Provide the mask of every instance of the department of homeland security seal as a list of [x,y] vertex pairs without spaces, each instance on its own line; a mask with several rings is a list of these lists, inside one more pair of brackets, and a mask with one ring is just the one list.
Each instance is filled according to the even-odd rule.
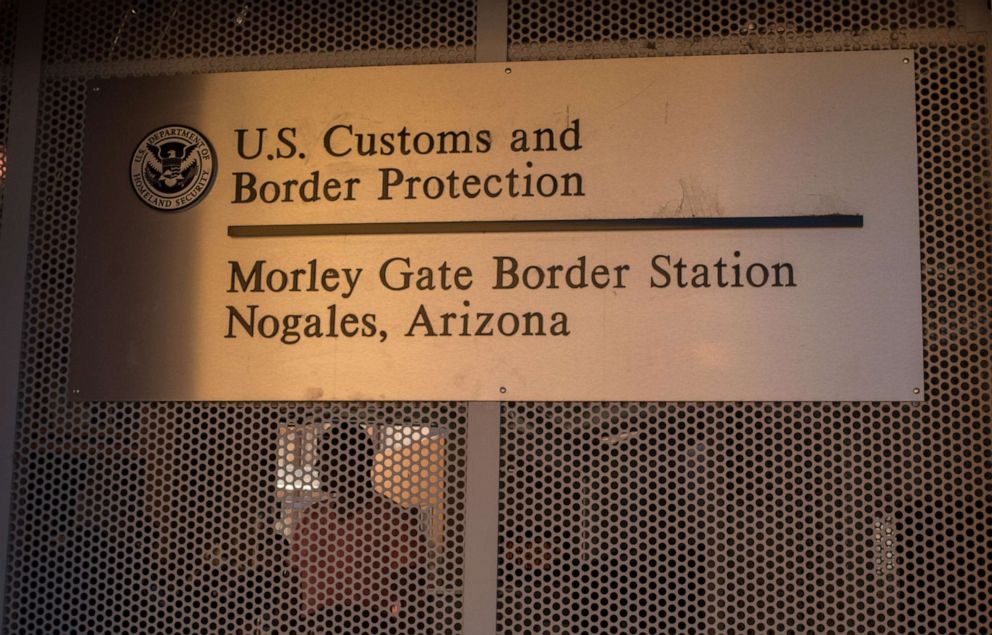
[[189,208],[201,200],[211,188],[216,174],[216,161],[213,147],[201,133],[190,127],[178,125],[160,127],[146,136],[138,145],[133,154],[130,167],[130,181],[135,192],[141,200],[154,209],[162,211],[177,211]]

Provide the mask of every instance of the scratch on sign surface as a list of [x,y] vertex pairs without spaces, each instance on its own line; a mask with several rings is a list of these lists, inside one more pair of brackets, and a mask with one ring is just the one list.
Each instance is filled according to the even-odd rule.
[[677,201],[673,200],[665,203],[659,208],[659,214],[663,217],[670,217],[677,218],[702,216],[709,217],[723,216],[723,211],[719,202],[718,192],[716,188],[710,188],[702,186],[694,177],[679,179],[681,191],[681,198]]

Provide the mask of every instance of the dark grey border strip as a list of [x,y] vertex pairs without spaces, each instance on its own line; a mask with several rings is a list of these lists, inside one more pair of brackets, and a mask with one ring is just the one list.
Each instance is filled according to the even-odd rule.
[[825,228],[863,228],[865,218],[859,214],[823,215],[681,218],[652,218],[484,221],[306,224],[235,225],[228,226],[228,236],[235,238],[325,236],[451,234],[502,233],[618,231],[790,229]]
[[16,428],[18,383],[22,337],[24,298],[39,100],[45,6],[45,0],[18,3],[18,20],[12,79],[11,105],[7,151],[7,181],[5,185],[3,223],[0,229],[0,354],[0,635],[3,630],[4,601],[7,596],[6,582],[15,432]]

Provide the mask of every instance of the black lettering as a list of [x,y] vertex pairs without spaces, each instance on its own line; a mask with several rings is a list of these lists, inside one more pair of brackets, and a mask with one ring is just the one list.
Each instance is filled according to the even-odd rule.
[[258,305],[248,305],[249,313],[249,318],[247,321],[234,306],[228,305],[229,318],[228,331],[224,338],[235,338],[234,331],[234,327],[235,319],[240,324],[243,330],[247,333],[249,337],[254,337],[255,321],[255,315]]
[[[306,202],[315,202],[319,199],[318,191],[319,172],[315,170],[311,172],[310,178],[306,179],[300,184],[299,193],[301,201]],[[327,197],[327,183],[337,183],[336,179],[329,179],[324,187],[324,196]],[[336,200],[336,196],[334,199],[327,200]]]
[[697,264],[692,267],[694,274],[691,283],[694,288],[707,288],[711,286],[709,282],[709,268],[704,264]]
[[[266,261],[264,260],[257,260],[252,267],[247,277],[245,276],[239,261],[228,261],[231,266],[231,283],[228,293],[243,292],[248,292],[249,286],[254,286],[251,292],[258,293],[262,291],[262,267]],[[240,286],[240,291],[236,286]]]
[[414,330],[419,327],[424,329],[424,336],[437,336],[425,307],[421,304],[413,321],[405,336],[410,337],[414,335]]
[[386,133],[381,135],[379,140],[380,146],[379,154],[382,156],[392,156],[395,152],[395,147],[394,142],[395,134],[391,133]]
[[[793,266],[789,263],[778,263],[771,266],[774,273],[774,282],[773,287],[793,287],[797,286],[794,279],[794,273]],[[787,271],[789,281],[782,285],[782,272],[783,270]]]
[[[428,154],[433,152],[434,150],[435,143],[433,135],[425,132],[421,132],[414,135],[413,142],[414,150],[419,154]],[[422,139],[425,143],[421,143]]]
[[282,334],[279,340],[284,344],[296,344],[301,338],[300,334],[297,329],[303,317],[301,314],[290,314],[283,317]]
[[[534,130],[535,143],[534,146],[534,151],[538,152],[547,151],[555,151],[556,149],[554,138],[554,131],[550,128],[539,128]],[[546,142],[547,147],[544,146]]]
[[516,152],[528,152],[529,148],[527,134],[523,129],[515,129],[512,133],[512,137],[510,147],[511,151]]
[[652,268],[658,273],[662,275],[664,279],[662,283],[660,284],[656,282],[654,277],[651,278],[650,285],[653,288],[667,288],[671,282],[671,277],[667,270],[659,262],[663,260],[670,265],[671,263],[670,256],[666,255],[656,255],[652,260]]
[[295,138],[296,128],[281,128],[277,135],[278,140],[282,143],[282,147],[277,148],[276,155],[279,158],[290,158],[296,155],[297,149],[293,140]]
[[470,136],[468,132],[464,131],[441,131],[438,136],[438,154],[459,153],[463,153],[470,152]]
[[351,124],[338,124],[329,128],[325,134],[323,142],[324,144],[325,151],[329,154],[336,157],[342,157],[347,155],[353,150],[349,147],[342,152],[335,150],[332,144],[332,138],[335,132],[342,129],[346,130],[351,135],[353,130]]
[[501,335],[508,336],[512,336],[516,334],[519,329],[519,319],[517,315],[513,313],[502,313],[497,320],[497,328]]
[[359,319],[357,315],[351,313],[347,313],[342,318],[340,327],[341,329],[341,333],[346,337],[353,337],[359,333],[359,329],[355,327],[359,324]]
[[490,130],[485,129],[477,132],[476,135],[476,151],[480,153],[487,153],[491,150],[492,144],[492,134]]
[[263,152],[263,139],[266,128],[257,128],[257,141],[255,153],[249,155],[245,150],[245,134],[249,131],[246,129],[236,129],[237,137],[237,151],[239,156],[244,159],[249,160],[257,158]]
[[570,124],[560,135],[560,146],[562,150],[569,151],[575,151],[581,149],[580,138],[580,121],[577,117]]
[[412,275],[409,271],[405,271],[400,274],[402,281],[400,286],[393,286],[390,282],[387,276],[390,266],[395,262],[400,262],[404,264],[406,268],[409,268],[411,263],[409,258],[401,257],[394,257],[385,261],[380,268],[379,274],[380,282],[385,288],[396,291],[404,290],[409,288]]
[[403,172],[395,168],[380,168],[379,171],[381,175],[381,193],[378,200],[392,200],[390,193],[390,189],[403,183],[404,177]]
[[500,256],[494,256],[493,259],[496,260],[496,281],[493,288],[498,290],[507,289],[514,289],[519,283],[519,276],[515,273],[518,267],[518,263],[516,259],[512,257]]
[[552,323],[549,333],[553,336],[567,336],[571,334],[567,326],[567,315],[562,312],[556,312],[551,315]]
[[362,335],[366,337],[373,337],[378,331],[377,327],[375,322],[376,318],[375,314],[364,314],[362,317],[362,323],[363,327],[362,331]]
[[[768,282],[769,272],[766,266],[760,263],[753,263],[747,268],[746,273],[747,282],[753,287],[762,287]],[[756,281],[752,275],[755,270],[759,271],[761,275],[760,282]]]
[[320,316],[315,314],[310,314],[306,316],[306,326],[305,324],[303,335],[308,338],[320,338],[324,336],[322,332]]
[[494,315],[492,312],[477,312],[476,317],[480,320],[475,333],[476,336],[493,336],[494,332],[490,324]]
[[524,322],[523,336],[545,335],[544,326],[544,317],[542,313],[538,312],[526,312],[522,315]]
[[276,336],[279,332],[279,321],[275,316],[269,315],[264,315],[258,320],[257,327],[260,335],[265,338],[270,339]]
[[265,203],[274,203],[279,197],[279,186],[276,182],[270,181],[266,181],[259,188],[258,193],[260,200]]
[[236,180],[235,185],[235,196],[231,203],[236,204],[249,203],[255,200],[257,196],[255,189],[256,178],[252,173],[246,172],[235,172],[234,175]]
[[562,196],[585,196],[585,193],[583,189],[583,178],[581,173],[566,173],[561,176],[564,182],[563,187]]

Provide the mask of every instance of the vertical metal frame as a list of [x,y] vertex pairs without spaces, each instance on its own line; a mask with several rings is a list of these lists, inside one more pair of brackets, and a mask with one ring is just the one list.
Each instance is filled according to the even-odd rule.
[[465,565],[463,599],[463,635],[492,635],[496,633],[497,621],[497,568],[500,427],[501,421],[501,402],[471,402],[468,406],[466,450],[466,498]]
[[477,11],[476,62],[502,62],[507,60],[508,42],[508,0],[478,0]]
[[[465,566],[463,597],[463,634],[468,635],[495,635],[497,628],[498,531],[499,511],[499,456],[501,413],[501,402],[469,402],[468,407],[466,449],[466,493]],[[477,6],[476,62],[506,62],[508,48],[508,0],[479,0]]]
[[7,179],[5,190],[3,225],[0,231],[0,616],[4,613],[10,514],[13,473],[13,462],[24,299],[37,122],[38,114],[45,1],[20,2],[14,58],[9,129]]

